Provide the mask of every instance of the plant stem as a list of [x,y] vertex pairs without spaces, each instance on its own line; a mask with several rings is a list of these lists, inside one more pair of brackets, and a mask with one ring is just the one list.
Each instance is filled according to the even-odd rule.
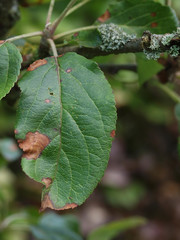
[[53,37],[54,40],[64,37],[77,32],[84,31],[88,30],[97,29],[98,26],[85,26],[87,27],[83,27],[75,29],[62,33],[58,34]]
[[81,2],[73,7],[69,10],[68,11],[65,16],[68,16],[69,15],[84,5],[90,1],[92,0],[85,0]]
[[47,39],[47,40],[51,47],[54,57],[57,58],[58,56],[57,50],[54,42],[52,39]]
[[180,103],[180,96],[172,90],[167,86],[163,84],[157,83],[155,83],[155,87],[156,86],[160,89],[164,91],[171,99],[178,103]]
[[59,17],[52,23],[51,34],[53,35],[57,27],[64,18],[66,15],[66,14],[70,8],[74,5],[77,0],[71,0],[67,6],[63,11]]
[[167,6],[171,6],[171,0],[165,0],[165,2]]
[[38,36],[42,36],[43,34],[43,32],[41,31],[37,31],[39,32],[36,32],[24,34],[17,36],[9,38],[4,41],[9,42],[10,42],[20,39],[32,37]]
[[51,0],[49,7],[49,8],[46,21],[46,26],[50,24],[51,20],[52,13],[54,6],[55,0]]

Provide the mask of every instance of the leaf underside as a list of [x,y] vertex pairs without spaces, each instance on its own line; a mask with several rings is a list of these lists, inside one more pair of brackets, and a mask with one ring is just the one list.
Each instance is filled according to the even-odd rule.
[[47,207],[59,210],[63,209],[72,208],[83,203],[92,192],[102,177],[108,162],[112,139],[111,135],[111,131],[115,129],[116,114],[114,98],[110,87],[103,74],[98,67],[96,63],[74,53],[68,53],[58,58],[58,62],[60,67],[60,79],[54,57],[44,59],[34,63],[23,76],[19,83],[22,92],[17,114],[16,136],[24,153],[22,160],[22,167],[26,174],[38,182],[45,184],[42,196],[42,211]]
[[22,59],[21,55],[15,45],[10,43],[2,43],[4,44],[0,45],[0,100],[9,92],[14,85],[17,80],[18,76],[20,72],[21,65]]

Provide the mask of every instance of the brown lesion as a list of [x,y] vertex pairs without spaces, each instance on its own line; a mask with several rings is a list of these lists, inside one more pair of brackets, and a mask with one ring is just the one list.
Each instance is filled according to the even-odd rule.
[[48,177],[46,178],[42,178],[41,182],[42,181],[45,185],[47,189],[48,188],[52,182],[52,179]]
[[26,138],[23,140],[18,140],[19,146],[23,151],[24,152],[23,157],[28,159],[32,159],[36,160],[44,149],[50,142],[50,140],[46,135],[42,134],[37,131],[33,133],[32,132],[28,132],[26,135]]
[[63,210],[72,209],[78,206],[76,203],[68,203],[64,206],[61,208],[56,208],[53,203],[51,199],[50,198],[49,194],[48,193],[46,194],[45,195],[41,203],[41,205],[40,212],[44,211],[46,208],[50,208],[56,210]]
[[40,59],[34,62],[28,67],[27,71],[32,71],[41,66],[47,64],[47,60],[45,59]]
[[98,21],[102,23],[109,19],[110,17],[110,13],[107,9],[105,12],[105,13],[98,18]]

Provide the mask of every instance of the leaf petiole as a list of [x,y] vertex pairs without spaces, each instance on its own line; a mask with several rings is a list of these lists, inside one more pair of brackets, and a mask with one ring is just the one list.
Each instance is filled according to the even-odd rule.
[[85,5],[87,3],[91,1],[92,0],[85,0],[81,2],[73,7],[67,12],[65,16],[67,17],[69,15],[80,8],[81,7]]
[[51,0],[49,7],[49,8],[46,21],[46,28],[47,26],[47,25],[51,24],[50,23],[53,10],[54,6],[55,0]]

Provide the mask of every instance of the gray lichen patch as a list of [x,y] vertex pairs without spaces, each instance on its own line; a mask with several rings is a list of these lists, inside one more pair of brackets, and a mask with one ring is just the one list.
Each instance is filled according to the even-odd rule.
[[136,38],[136,35],[132,34],[128,34],[125,32],[124,32],[122,28],[117,25],[111,23],[109,24],[101,24],[98,28],[98,30],[100,34],[102,40],[102,44],[100,45],[100,49],[104,51],[118,50],[125,46],[126,43]]

